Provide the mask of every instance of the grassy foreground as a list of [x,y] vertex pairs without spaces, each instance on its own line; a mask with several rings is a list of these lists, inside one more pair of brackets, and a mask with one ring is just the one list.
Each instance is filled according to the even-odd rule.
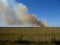
[[56,28],[53,27],[51,28],[52,27],[48,28],[50,27],[42,28],[38,27],[32,28],[34,27],[26,28],[12,27],[8,28],[10,27],[6,28],[8,27],[1,27],[0,30],[0,44],[3,45],[60,45],[60,28],[56,27],[58,28],[54,27]]

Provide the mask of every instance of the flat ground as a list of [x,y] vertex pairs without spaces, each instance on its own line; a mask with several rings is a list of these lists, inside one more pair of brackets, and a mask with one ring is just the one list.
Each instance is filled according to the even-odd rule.
[[[22,40],[26,41],[26,40],[30,41],[34,41],[36,43],[34,44],[30,44],[33,45],[37,45],[36,42],[41,42],[39,41],[47,42],[51,43],[51,41],[53,38],[59,40],[60,40],[60,28],[55,28],[57,27],[53,28],[55,27],[50,28],[52,27],[48,28],[50,27],[46,28],[42,28],[38,27],[32,28],[34,27],[26,28],[21,28],[17,27],[19,28],[15,27],[9,27],[11,28],[7,27],[9,28],[4,27],[2,28],[0,28],[0,42],[3,41],[7,42],[5,41],[10,42],[8,41],[13,42],[18,40]],[[7,43],[8,45],[12,43]],[[14,44],[15,45],[17,44],[15,43],[16,44],[13,43],[12,45]],[[20,44],[21,45],[26,45],[24,44]],[[5,44],[5,43],[4,42],[4,44]],[[28,44],[27,43],[27,45],[28,45]],[[39,45],[39,44],[38,43],[38,45]],[[48,45],[48,44],[47,43],[47,45]],[[18,44],[18,45],[19,45],[19,44]]]

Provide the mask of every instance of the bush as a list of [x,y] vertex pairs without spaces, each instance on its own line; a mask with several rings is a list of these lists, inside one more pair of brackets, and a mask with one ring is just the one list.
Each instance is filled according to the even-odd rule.
[[33,41],[25,40],[17,39],[19,40],[15,40],[15,43],[33,43]]

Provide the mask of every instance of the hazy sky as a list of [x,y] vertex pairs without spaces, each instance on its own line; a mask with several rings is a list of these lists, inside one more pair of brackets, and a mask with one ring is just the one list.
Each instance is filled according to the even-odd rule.
[[35,14],[41,19],[46,19],[48,24],[48,25],[53,26],[60,26],[60,0],[15,0],[20,3],[24,3],[28,8],[30,13],[34,13]]
[[[36,14],[37,17],[40,18],[41,20],[44,20],[45,19],[47,22],[49,26],[60,26],[60,0],[16,0],[16,2],[18,2],[18,3],[22,3],[27,6],[29,10],[29,13],[33,13]],[[0,26],[2,23],[1,23],[1,19],[0,19]],[[2,18],[0,17],[0,18]]]

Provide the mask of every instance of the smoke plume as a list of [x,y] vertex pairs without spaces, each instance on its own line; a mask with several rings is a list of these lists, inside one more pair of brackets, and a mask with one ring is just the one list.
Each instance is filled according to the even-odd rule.
[[[1,0],[3,1],[0,0],[0,12],[2,16],[3,20],[6,25],[19,25],[23,27],[37,27],[35,26],[44,27],[46,25],[42,24],[43,23],[39,20],[38,19],[34,14],[30,14],[28,13],[28,9],[24,4],[20,3],[19,4],[14,1],[14,0],[13,1],[14,2],[15,2],[13,5],[12,3],[12,0]],[[9,1],[10,3],[8,3]],[[11,4],[12,4],[11,6],[10,4]],[[12,8],[11,9],[11,7],[12,7]]]

